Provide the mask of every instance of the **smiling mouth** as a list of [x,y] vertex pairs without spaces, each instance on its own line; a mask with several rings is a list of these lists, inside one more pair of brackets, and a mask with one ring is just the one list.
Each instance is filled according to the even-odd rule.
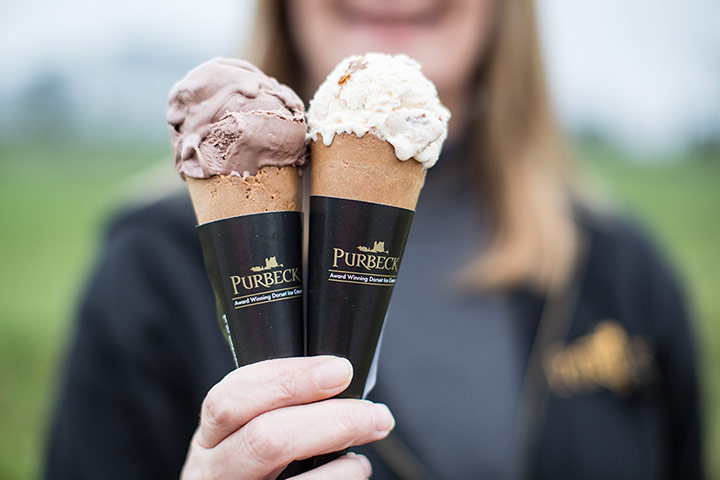
[[337,14],[346,22],[351,25],[370,25],[382,27],[432,26],[440,22],[446,13],[446,9],[443,2],[436,2],[431,6],[419,10],[406,12],[380,8],[369,8],[350,5],[346,2],[336,2],[336,8]]

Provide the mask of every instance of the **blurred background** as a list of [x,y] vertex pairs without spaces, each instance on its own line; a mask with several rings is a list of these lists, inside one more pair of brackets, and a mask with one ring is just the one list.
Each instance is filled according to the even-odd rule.
[[[136,0],[64,0],[59,2],[4,0],[0,2],[0,160],[1,263],[0,274],[0,478],[34,478],[39,473],[45,431],[77,300],[97,250],[108,215],[122,206],[182,185],[173,171],[165,111],[169,87],[195,65],[214,56],[238,56],[247,44],[255,3],[226,0],[151,2]],[[646,225],[682,274],[693,309],[703,375],[706,455],[711,478],[720,478],[720,445],[720,294],[720,144],[720,2],[713,0],[622,1],[618,0],[538,0],[547,70],[556,111],[573,145],[588,187]]]

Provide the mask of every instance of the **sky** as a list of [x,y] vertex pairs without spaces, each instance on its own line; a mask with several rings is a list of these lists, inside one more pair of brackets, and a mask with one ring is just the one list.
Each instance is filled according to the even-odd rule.
[[[254,1],[206,0],[201,5],[195,0],[156,1],[126,0],[0,0],[0,60],[4,68],[0,80],[0,135],[35,128],[45,131],[57,125],[50,112],[64,111],[74,131],[86,136],[127,136],[139,133],[151,140],[167,136],[164,120],[167,91],[189,68],[210,57],[238,55],[249,37]],[[563,125],[571,132],[592,131],[634,150],[669,151],[720,134],[720,1],[714,0],[538,0],[540,25],[549,80],[554,106]]]
[[624,144],[639,148],[670,148],[709,134],[720,135],[720,0],[588,0],[577,1],[557,0],[540,0],[540,15],[548,74],[556,109],[566,125],[596,128]]

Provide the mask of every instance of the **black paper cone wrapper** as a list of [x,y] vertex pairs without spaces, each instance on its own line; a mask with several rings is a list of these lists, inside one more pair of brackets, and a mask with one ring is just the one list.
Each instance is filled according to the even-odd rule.
[[302,214],[298,212],[272,212],[228,218],[197,226],[207,272],[215,294],[221,327],[229,343],[238,367],[264,360],[304,355],[302,260]]
[[307,334],[309,355],[331,354],[348,358],[354,366],[354,377],[348,389],[338,396],[362,399],[393,289],[414,213],[412,210],[367,202],[313,195],[310,201],[308,303]]
[[[348,358],[353,365],[354,375],[351,384],[339,397],[362,398],[366,394],[368,378],[414,214],[412,210],[373,203],[329,197],[311,196],[309,226],[309,257],[307,339],[308,355],[332,354]],[[309,460],[312,468],[318,467],[346,453],[342,451],[319,456]]]

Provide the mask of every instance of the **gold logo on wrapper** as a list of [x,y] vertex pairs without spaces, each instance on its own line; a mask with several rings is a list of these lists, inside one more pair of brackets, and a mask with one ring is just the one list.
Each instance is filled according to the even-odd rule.
[[256,273],[243,276],[233,275],[229,277],[235,297],[233,299],[235,309],[266,303],[294,298],[302,295],[302,281],[299,267],[291,268],[284,268],[284,263],[279,263],[276,256],[264,258],[264,265],[250,267],[251,271]]
[[275,256],[269,258],[265,258],[265,266],[255,266],[251,268],[251,271],[256,272],[278,268],[285,266],[282,264],[278,264],[277,260]]
[[389,254],[389,252],[385,250],[385,241],[375,241],[373,247],[371,248],[363,246],[358,246],[357,249],[362,252],[373,253],[380,253]]
[[345,250],[337,247],[332,249],[332,269],[329,269],[329,281],[379,286],[394,286],[399,266],[400,256],[390,256],[384,241],[374,241],[373,246],[369,247],[361,245],[355,248],[362,253]]

